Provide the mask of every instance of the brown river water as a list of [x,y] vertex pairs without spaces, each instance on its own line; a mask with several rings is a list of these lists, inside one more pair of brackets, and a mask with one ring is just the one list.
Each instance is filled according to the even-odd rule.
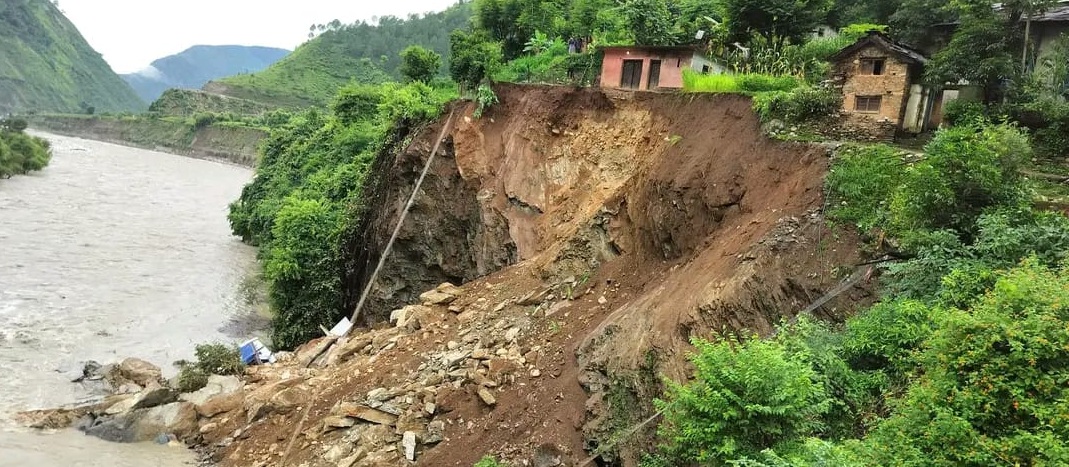
[[104,442],[72,430],[40,434],[17,427],[9,418],[16,411],[64,405],[89,398],[79,385],[70,382],[87,359],[108,363],[133,355],[158,364],[168,376],[174,374],[173,361],[192,356],[194,344],[205,342],[238,342],[262,330],[263,320],[258,318],[244,291],[256,272],[254,250],[231,236],[226,218],[227,208],[253,174],[246,168],[67,137],[40,134],[53,142],[54,156],[50,166],[39,173],[0,181],[0,466],[189,466],[194,457],[189,450],[152,444],[127,445]]

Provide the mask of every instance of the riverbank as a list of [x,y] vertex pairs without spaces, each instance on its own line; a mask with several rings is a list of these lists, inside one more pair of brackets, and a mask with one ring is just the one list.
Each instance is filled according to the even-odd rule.
[[45,170],[0,181],[0,210],[5,221],[0,226],[0,359],[0,373],[11,376],[0,381],[0,466],[75,465],[88,467],[143,466],[180,467],[195,461],[192,451],[163,445],[110,443],[67,430],[39,433],[18,426],[9,418],[16,412],[96,399],[90,387],[70,381],[81,372],[85,360],[109,362],[134,354],[162,368],[164,379],[177,372],[170,362],[193,357],[195,344],[210,342],[239,343],[263,330],[250,327],[257,313],[247,289],[259,272],[254,250],[230,235],[225,210],[253,174],[246,168],[94,141],[33,132],[51,142],[55,157]]
[[32,128],[53,133],[185,156],[229,163],[251,168],[257,164],[259,144],[269,133],[262,129],[219,123],[198,126],[188,119],[174,118],[159,118],[139,116],[99,116],[64,114],[39,114],[27,118]]

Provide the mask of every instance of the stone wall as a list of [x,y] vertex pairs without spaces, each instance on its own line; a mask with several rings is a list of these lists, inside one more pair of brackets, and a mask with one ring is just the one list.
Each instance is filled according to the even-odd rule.
[[[840,88],[844,96],[840,131],[852,134],[867,134],[869,139],[892,139],[901,122],[908,96],[908,92],[912,76],[910,66],[892,54],[875,46],[868,46],[835,64],[835,85]],[[879,112],[861,112],[855,111],[857,96],[882,96],[881,106]],[[885,62],[883,75],[862,75],[860,67],[862,58],[884,58]]]

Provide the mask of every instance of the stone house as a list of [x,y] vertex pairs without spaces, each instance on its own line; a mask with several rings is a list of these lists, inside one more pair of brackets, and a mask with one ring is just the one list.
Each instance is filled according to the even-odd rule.
[[600,83],[601,87],[635,90],[678,89],[683,88],[683,70],[688,69],[705,73],[722,73],[724,68],[705,57],[696,48],[683,46],[622,46],[601,48],[604,54]]
[[928,59],[917,50],[893,41],[883,33],[873,31],[853,44],[842,49],[829,59],[832,64],[832,82],[843,93],[841,131],[856,137],[883,140],[893,139],[897,132],[921,133],[931,127],[931,116],[936,103],[933,90],[922,84],[923,68]]

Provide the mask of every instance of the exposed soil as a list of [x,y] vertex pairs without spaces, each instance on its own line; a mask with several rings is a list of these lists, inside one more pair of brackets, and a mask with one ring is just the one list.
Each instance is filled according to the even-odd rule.
[[[769,333],[776,323],[801,311],[852,272],[858,260],[856,237],[823,227],[821,189],[828,161],[825,147],[771,141],[762,136],[748,98],[737,96],[619,93],[560,87],[500,86],[499,103],[476,121],[471,103],[457,105],[459,119],[449,133],[375,291],[368,321],[378,329],[359,331],[327,353],[327,363],[301,368],[323,342],[309,343],[291,362],[254,370],[250,390],[277,391],[285,383],[303,394],[298,406],[274,411],[250,424],[242,410],[222,415],[204,437],[207,444],[220,443],[216,458],[226,465],[402,465],[401,433],[412,430],[425,440],[432,420],[445,422],[444,439],[418,448],[417,465],[471,465],[486,454],[543,465],[586,465],[633,465],[651,442],[652,424],[625,438],[624,431],[650,415],[662,375],[679,380],[688,376],[689,339],[727,332]],[[348,284],[355,296],[370,273],[444,122],[397,135],[397,154],[378,160],[363,223],[354,234],[349,253],[357,271]],[[366,424],[335,430],[323,427],[345,402],[361,402],[381,387],[402,414],[389,430]],[[439,305],[425,298],[397,328],[385,321],[389,311],[420,300],[418,295],[448,280],[464,284]],[[840,320],[871,297],[862,283],[813,312],[824,319]],[[283,460],[287,445],[296,431],[294,450]],[[480,389],[495,398],[492,407],[479,396]],[[310,403],[307,420],[295,430]]]

